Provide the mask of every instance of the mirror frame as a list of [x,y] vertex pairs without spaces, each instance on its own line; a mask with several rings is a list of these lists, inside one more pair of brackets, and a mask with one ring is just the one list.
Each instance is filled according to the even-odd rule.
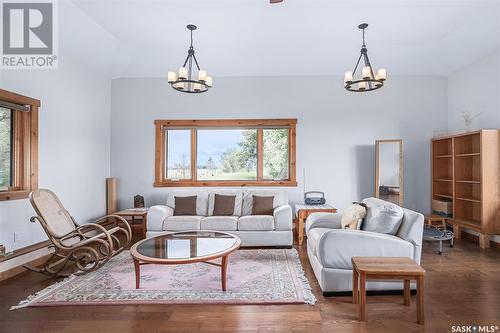
[[399,197],[399,206],[403,207],[404,197],[404,188],[403,165],[403,139],[385,139],[383,140],[376,140],[375,143],[375,182],[374,195],[376,198],[380,198],[379,187],[379,176],[380,172],[379,167],[379,160],[380,144],[387,143],[399,143],[399,182],[400,186]]

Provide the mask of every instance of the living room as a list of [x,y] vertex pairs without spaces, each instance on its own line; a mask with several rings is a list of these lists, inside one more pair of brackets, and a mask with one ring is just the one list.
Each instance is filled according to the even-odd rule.
[[[160,1],[84,0],[22,2],[2,0],[2,65],[0,72],[0,265],[1,331],[158,331],[464,331],[468,329],[498,331],[500,235],[500,39],[500,3],[496,1]],[[75,244],[66,244],[61,235],[75,236],[75,230],[86,230]],[[366,258],[374,261],[383,282],[368,280],[377,278]]]

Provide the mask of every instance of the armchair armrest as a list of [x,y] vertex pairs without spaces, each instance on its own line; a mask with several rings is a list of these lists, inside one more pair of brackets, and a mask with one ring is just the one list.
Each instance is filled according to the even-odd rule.
[[288,205],[283,205],[279,206],[274,209],[273,214],[275,222],[275,230],[280,231],[285,231],[292,230],[293,226],[292,219],[292,210],[291,206],[287,204]]
[[331,230],[324,233],[318,242],[316,251],[318,259],[323,267],[341,269],[352,269],[351,257],[355,256],[380,256],[387,257],[391,256],[408,257],[414,260],[414,248],[413,244],[395,236],[366,231],[343,229]]
[[173,210],[171,207],[162,205],[156,205],[149,208],[147,215],[147,230],[152,231],[163,231],[163,223],[166,218],[173,215]]
[[340,229],[341,227],[341,221],[342,215],[338,213],[313,213],[308,216],[306,223],[306,233],[307,235],[310,229],[319,227],[323,228]]

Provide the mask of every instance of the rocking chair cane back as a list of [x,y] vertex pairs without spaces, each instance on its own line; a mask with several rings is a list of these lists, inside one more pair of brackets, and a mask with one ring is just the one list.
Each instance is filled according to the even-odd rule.
[[[130,226],[124,218],[116,215],[108,215],[100,218],[93,223],[78,225],[53,192],[47,189],[39,189],[30,193],[29,199],[37,215],[29,219],[33,223],[39,222],[52,243],[54,252],[41,269],[25,266],[25,268],[44,274],[65,276],[59,273],[65,268],[68,261],[74,263],[79,270],[78,274],[90,272],[105,264],[110,258],[119,253],[130,243],[132,234]],[[107,222],[104,227],[103,222]]]

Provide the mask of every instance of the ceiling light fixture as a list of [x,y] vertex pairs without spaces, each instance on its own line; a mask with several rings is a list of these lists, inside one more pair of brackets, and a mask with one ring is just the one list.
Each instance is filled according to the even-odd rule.
[[[363,31],[363,42],[360,55],[355,66],[353,72],[349,71],[345,73],[344,81],[344,85],[345,89],[355,92],[363,92],[375,90],[381,88],[384,84],[385,79],[386,81],[387,74],[385,69],[379,69],[376,75],[374,75],[373,69],[367,54],[367,50],[365,42],[365,30],[369,25],[366,23],[362,23],[357,27]],[[359,65],[363,57],[364,65],[362,69],[361,78],[357,79],[355,77],[356,71]]]
[[[195,52],[193,46],[193,31],[198,28],[194,25],[190,24],[186,27],[190,31],[191,39],[191,43],[188,50],[188,54],[183,65],[179,69],[178,75],[175,71],[169,71],[167,75],[167,80],[174,89],[181,92],[190,93],[202,93],[208,91],[212,86],[212,78],[208,76],[206,70],[201,70],[195,55]],[[193,74],[193,60],[198,71],[197,75],[197,79],[194,79]]]

